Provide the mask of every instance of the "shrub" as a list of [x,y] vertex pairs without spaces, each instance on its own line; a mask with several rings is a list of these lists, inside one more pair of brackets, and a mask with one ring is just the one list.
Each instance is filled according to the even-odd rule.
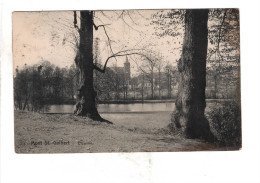
[[237,101],[233,101],[231,102],[226,102],[222,104],[219,106],[215,106],[211,108],[207,114],[208,119],[210,123],[211,129],[218,141],[226,145],[242,146],[241,145],[241,112],[240,105]]

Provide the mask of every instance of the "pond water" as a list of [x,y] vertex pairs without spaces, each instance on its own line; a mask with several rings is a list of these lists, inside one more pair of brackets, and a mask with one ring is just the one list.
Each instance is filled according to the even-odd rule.
[[[149,131],[153,130],[157,130],[161,128],[166,128],[169,123],[171,123],[171,115],[175,108],[175,104],[172,102],[168,103],[147,103],[141,104],[143,103],[129,104],[101,104],[98,106],[98,110],[102,117],[112,122],[116,125],[123,126],[131,130],[136,128],[138,129],[149,130]],[[74,105],[51,105],[49,113],[73,113]],[[208,107],[217,104],[213,102],[208,102],[206,110],[210,108]]]
[[[173,103],[148,103],[140,104],[142,103],[138,103],[134,104],[99,104],[98,107],[98,111],[101,113],[141,113],[154,112],[171,111],[175,110],[175,104]],[[50,108],[49,113],[73,113],[73,110],[74,106],[72,105],[51,105]]]

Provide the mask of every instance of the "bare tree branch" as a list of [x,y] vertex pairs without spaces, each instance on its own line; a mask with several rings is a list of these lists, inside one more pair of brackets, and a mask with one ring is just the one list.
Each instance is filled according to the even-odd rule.
[[227,9],[225,9],[223,17],[219,30],[218,36],[217,49],[219,50],[220,43],[221,37],[221,31],[225,21],[227,12]]
[[100,13],[109,20],[112,20],[110,19],[112,18],[107,15],[101,10],[98,12],[102,12]]
[[136,63],[137,67],[141,70],[141,72],[145,74],[147,78],[148,77],[150,80],[149,74],[138,64],[136,60],[134,60],[131,56],[130,58]]
[[74,26],[79,32],[80,30],[77,24],[77,15],[75,10],[74,13]]
[[93,21],[93,25],[96,31],[97,30],[98,30],[99,27],[104,27],[108,25],[112,25],[110,24],[105,24],[96,26],[94,22]]
[[133,55],[138,55],[143,57],[150,61],[152,61],[148,56],[142,53],[138,52],[130,52],[129,54],[129,51],[134,51],[132,50],[126,50],[118,52],[117,53],[110,56],[106,59],[103,69],[100,68],[94,65],[94,69],[95,69],[100,72],[105,73],[106,68],[109,60],[112,58],[120,57],[124,56]]
[[102,18],[100,18],[96,16],[95,15],[95,19],[96,19],[102,23],[102,24],[106,24],[100,19]]
[[132,21],[135,25],[138,25],[133,19],[130,14],[128,10],[127,13],[127,14]]
[[124,23],[130,28],[139,33],[143,33],[142,32],[134,28],[127,23],[124,18],[123,14],[122,13],[122,18],[121,18]]
[[142,18],[146,19],[139,11],[138,9],[137,11],[134,12],[137,12]]
[[[111,53],[114,54],[111,44],[111,40],[110,37],[109,37],[107,32],[105,26],[102,26],[106,35],[107,39],[108,39],[108,43],[110,48]],[[116,56],[115,59],[117,62]]]
[[[121,14],[118,16],[117,20],[123,16],[124,12],[124,9]],[[116,11],[113,12],[116,13],[118,15]]]

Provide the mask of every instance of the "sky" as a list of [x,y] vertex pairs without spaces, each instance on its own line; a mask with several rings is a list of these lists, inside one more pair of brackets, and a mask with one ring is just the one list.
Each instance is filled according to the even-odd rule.
[[[78,39],[78,34],[73,24],[73,11],[58,11],[44,12],[13,12],[13,56],[14,68],[18,67],[21,68],[24,64],[31,65],[35,64],[42,60],[48,60],[53,64],[62,67],[68,66],[68,67],[74,63],[75,53],[75,39]],[[152,51],[156,55],[161,57],[164,62],[172,65],[176,65],[176,61],[180,56],[180,52],[177,50],[181,48],[180,38],[169,36],[159,37],[154,34],[156,25],[151,24],[151,16],[159,10],[132,10],[130,11],[96,11],[94,14],[94,21],[96,25],[106,24],[106,31],[111,41],[111,46],[114,53],[121,50],[134,49],[147,49]],[[108,43],[108,39],[104,30],[101,26],[96,32],[94,29],[94,39],[99,37],[99,45],[98,49],[100,54],[100,61],[102,64],[111,53]],[[131,71],[133,76],[137,71],[138,65],[141,66],[141,60],[140,56],[131,56],[129,60],[131,64]],[[116,66],[123,66],[125,59],[124,57],[119,57],[116,59],[111,59],[108,64],[108,66],[118,65]],[[77,12],[77,22],[80,23],[80,12]]]

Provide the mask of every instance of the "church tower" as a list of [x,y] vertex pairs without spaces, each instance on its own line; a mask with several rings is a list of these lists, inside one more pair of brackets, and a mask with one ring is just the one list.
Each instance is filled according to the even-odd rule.
[[125,77],[126,81],[128,81],[129,83],[130,79],[130,73],[131,75],[130,70],[130,64],[128,60],[128,58],[126,55],[126,60],[124,64]]

